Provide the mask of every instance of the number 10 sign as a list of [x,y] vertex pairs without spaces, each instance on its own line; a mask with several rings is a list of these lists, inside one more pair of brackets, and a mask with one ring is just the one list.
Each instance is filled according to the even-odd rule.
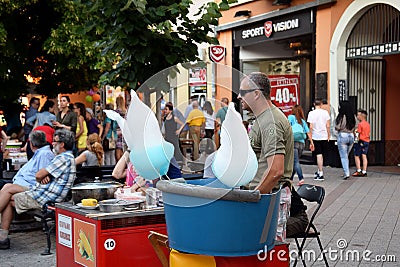
[[300,103],[299,95],[299,91],[300,81],[299,75],[269,75],[271,86],[271,99],[274,104],[284,112],[286,116],[291,115],[291,110],[293,106]]

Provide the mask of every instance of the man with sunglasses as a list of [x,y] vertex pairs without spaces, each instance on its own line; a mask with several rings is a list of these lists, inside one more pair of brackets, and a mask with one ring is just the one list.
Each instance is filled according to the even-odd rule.
[[7,194],[0,190],[0,208],[1,218],[0,241],[0,249],[10,249],[10,241],[8,237],[8,232],[14,213],[14,208],[19,214],[27,211],[31,209],[40,209],[45,204],[50,201],[55,202],[59,202],[63,201],[73,184],[76,174],[76,166],[74,157],[71,151],[75,142],[74,133],[65,129],[55,131],[53,142],[53,150],[56,155],[53,160],[49,163],[47,167],[40,169],[36,174],[36,184],[29,189],[26,186],[25,191],[14,194]]
[[255,115],[256,119],[249,135],[251,145],[258,158],[258,169],[256,175],[249,185],[249,188],[258,190],[262,193],[270,193],[273,189],[277,189],[282,186],[278,223],[277,235],[276,240],[285,241],[286,235],[286,222],[289,215],[291,195],[291,185],[290,178],[293,170],[294,142],[291,126],[284,114],[272,102],[270,96],[270,82],[266,74],[259,72],[255,72],[244,77],[241,82],[238,98],[241,102],[242,108],[251,112]]

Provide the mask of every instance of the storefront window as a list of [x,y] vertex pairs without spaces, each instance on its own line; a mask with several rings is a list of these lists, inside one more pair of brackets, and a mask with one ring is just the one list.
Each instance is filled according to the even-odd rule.
[[300,60],[277,60],[273,61],[263,61],[243,62],[243,72],[246,74],[257,71],[266,73],[270,79],[271,85],[271,99],[274,104],[284,112],[286,116],[290,115],[292,107],[297,104],[300,104]]

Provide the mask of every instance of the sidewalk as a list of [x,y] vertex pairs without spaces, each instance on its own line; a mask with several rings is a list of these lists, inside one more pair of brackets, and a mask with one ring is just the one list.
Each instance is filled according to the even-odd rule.
[[[326,250],[331,251],[331,256],[327,255],[330,266],[398,266],[397,262],[389,262],[383,263],[375,261],[375,256],[383,256],[387,259],[394,256],[400,263],[400,222],[399,218],[400,210],[400,168],[392,167],[388,168],[382,167],[377,168],[371,167],[367,177],[357,178],[352,177],[346,181],[341,179],[342,170],[338,168],[324,168],[325,182],[314,182],[313,175],[317,166],[308,165],[302,165],[306,183],[322,185],[326,191],[324,203],[315,222],[316,226],[321,232],[321,241]],[[11,234],[11,250],[0,250],[0,267],[28,266],[33,267],[49,267],[56,266],[55,245],[55,235],[53,235],[52,246],[52,256],[40,256],[46,245],[45,233],[39,231]],[[306,249],[310,251],[314,250],[318,254],[319,250],[316,240],[308,240]],[[308,261],[306,266],[325,266],[322,260]],[[361,258],[363,252],[371,261],[353,259],[352,255],[358,254]],[[308,213],[313,212],[313,206],[309,204]],[[294,252],[296,247],[293,242],[290,247]],[[348,245],[340,249],[338,246]],[[295,185],[297,182],[297,177],[295,177]],[[300,261],[297,266],[302,266]]]

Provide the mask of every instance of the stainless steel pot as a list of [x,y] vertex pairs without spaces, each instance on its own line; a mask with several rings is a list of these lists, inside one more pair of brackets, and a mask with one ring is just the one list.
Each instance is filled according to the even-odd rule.
[[126,210],[135,210],[144,209],[145,203],[145,201],[141,200],[133,200],[113,199],[107,199],[109,200],[104,200],[99,202],[99,207],[100,211],[109,213],[110,212],[118,212]]
[[124,185],[117,182],[97,182],[95,183],[83,183],[75,185],[71,188],[72,194],[72,200],[73,204],[80,203],[82,199],[87,198],[93,198],[99,201],[114,198],[114,192],[120,187]]

